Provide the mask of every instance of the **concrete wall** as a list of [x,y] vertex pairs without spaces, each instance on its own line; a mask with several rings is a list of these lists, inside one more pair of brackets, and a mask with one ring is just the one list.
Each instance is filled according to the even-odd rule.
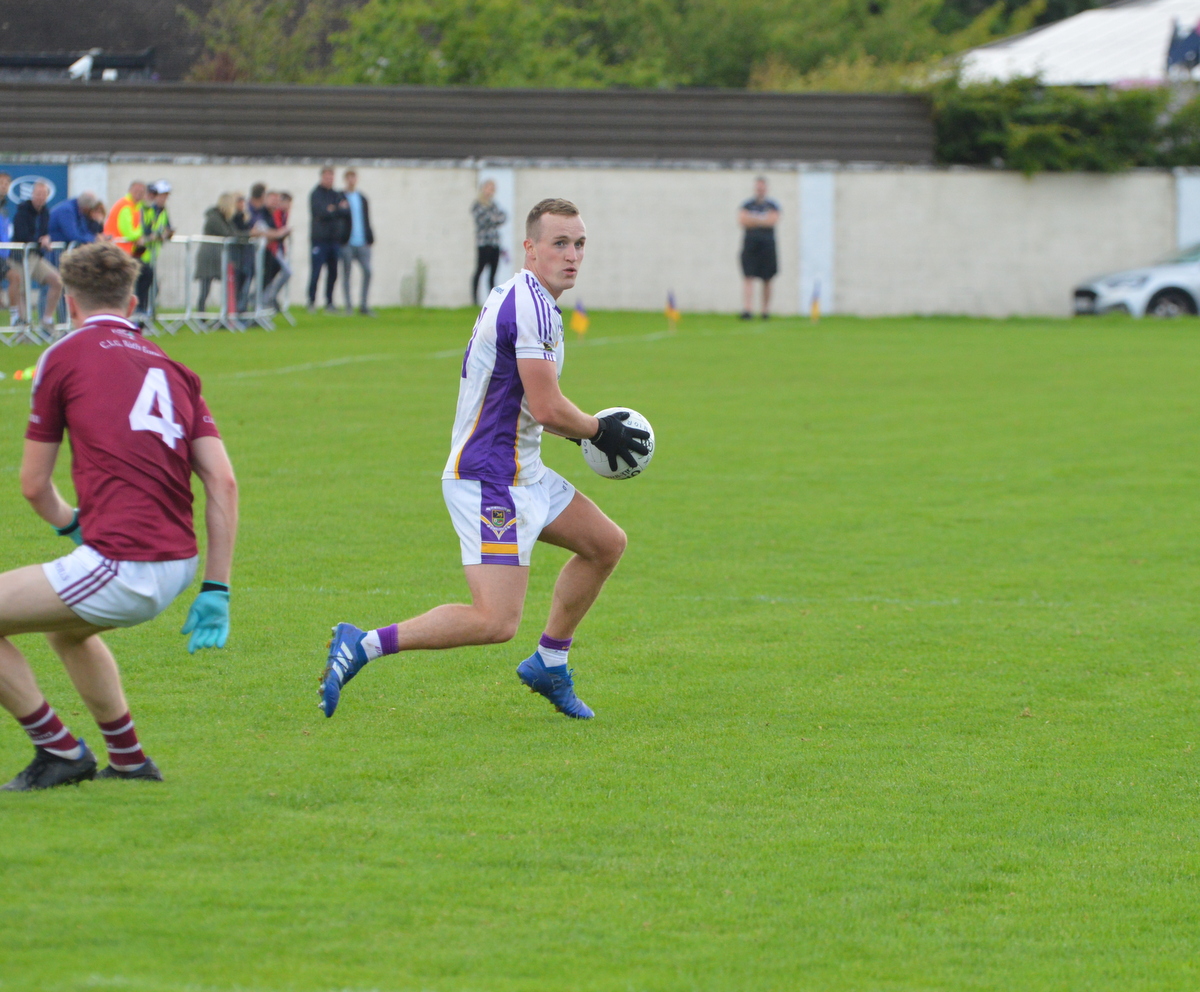
[[995,316],[1018,314],[1069,314],[1073,285],[1091,276],[1156,260],[1175,247],[1175,179],[1170,173],[1137,173],[1114,176],[1086,174],[1049,174],[1028,178],[1003,171],[848,171],[837,174],[837,240],[838,306],[845,312],[869,315],[900,313],[956,313]]
[[[1147,171],[1115,175],[1064,174],[1027,177],[989,170],[777,167],[763,171],[784,213],[777,235],[781,271],[774,285],[775,313],[807,313],[817,289],[823,310],[868,315],[916,313],[1067,315],[1074,284],[1090,276],[1151,261],[1173,249],[1184,232],[1200,228],[1200,199],[1196,176]],[[670,290],[683,310],[735,312],[741,308],[737,207],[749,195],[756,168],[510,163],[515,203],[502,205],[514,216],[509,256],[520,265],[524,213],[542,196],[564,196],[580,204],[590,240],[577,294],[589,308],[661,309]],[[475,248],[469,210],[481,172],[474,162],[357,164],[360,187],[370,198],[376,238],[373,305],[399,304],[401,280],[423,259],[427,272],[426,306],[467,306]],[[171,213],[180,232],[200,232],[204,212],[222,190],[245,190],[257,180],[296,195],[293,302],[301,301],[308,274],[307,195],[316,181],[318,166],[271,163],[158,162],[113,161],[107,164],[107,203],[120,196],[132,178],[172,181]],[[73,177],[102,175],[94,163],[73,165]],[[570,293],[561,301],[565,310],[576,298]]]
[[[753,172],[726,170],[648,169],[519,169],[515,188],[522,213],[544,196],[564,196],[577,204],[589,231],[586,258],[576,290],[588,307],[631,309],[663,309],[672,290],[682,309],[697,311],[732,311],[740,308],[740,230],[735,219],[739,205],[752,194]],[[798,307],[798,198],[795,172],[765,172],[772,196],[781,204],[782,218],[777,234],[782,278],[775,283],[778,313],[795,313]],[[559,305],[573,305],[574,297],[566,294]],[[523,237],[523,222],[518,225],[517,238]]]

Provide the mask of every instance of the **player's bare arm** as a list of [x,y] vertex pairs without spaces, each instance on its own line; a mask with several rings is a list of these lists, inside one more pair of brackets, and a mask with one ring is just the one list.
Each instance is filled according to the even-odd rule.
[[38,515],[55,528],[66,528],[72,521],[76,512],[61,496],[51,478],[60,446],[60,444],[26,440],[20,474],[21,493]]
[[517,367],[529,404],[531,415],[549,432],[568,438],[591,438],[599,431],[599,422],[596,417],[586,414],[562,393],[558,383],[556,363],[536,359],[518,359]]
[[193,442],[193,470],[204,486],[206,497],[205,515],[207,539],[204,581],[229,585],[238,523],[238,490],[235,474],[222,440],[214,437],[200,437]]

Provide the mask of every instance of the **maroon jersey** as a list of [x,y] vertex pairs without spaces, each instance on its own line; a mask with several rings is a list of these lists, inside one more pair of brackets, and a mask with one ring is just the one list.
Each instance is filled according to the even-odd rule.
[[118,561],[162,561],[188,558],[197,554],[192,511],[192,441],[199,437],[220,435],[201,394],[200,378],[144,337],[133,323],[114,315],[97,315],[43,353],[33,385],[32,408],[26,439],[57,444],[68,430],[72,454],[72,476],[78,500],[84,542],[106,557]]

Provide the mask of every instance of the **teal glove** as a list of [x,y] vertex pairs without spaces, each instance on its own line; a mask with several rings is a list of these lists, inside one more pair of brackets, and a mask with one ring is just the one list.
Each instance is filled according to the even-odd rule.
[[79,510],[75,509],[71,522],[66,526],[61,528],[57,527],[53,528],[58,536],[63,536],[70,537],[74,544],[78,546],[83,545],[83,537],[79,522]]
[[223,648],[226,644],[229,633],[229,608],[230,594],[229,587],[221,583],[204,582],[200,592],[191,606],[181,633],[192,635],[188,643],[188,652],[194,654],[197,650],[214,647]]

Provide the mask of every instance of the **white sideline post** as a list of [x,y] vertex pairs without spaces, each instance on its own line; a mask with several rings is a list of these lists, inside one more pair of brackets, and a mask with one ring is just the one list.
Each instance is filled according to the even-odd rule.
[[835,313],[835,223],[836,173],[827,171],[800,171],[799,176],[799,203],[800,313],[809,313],[815,292],[818,298],[821,314]]
[[1176,207],[1176,235],[1177,247],[1181,249],[1200,243],[1200,171],[1188,169],[1175,169]]

